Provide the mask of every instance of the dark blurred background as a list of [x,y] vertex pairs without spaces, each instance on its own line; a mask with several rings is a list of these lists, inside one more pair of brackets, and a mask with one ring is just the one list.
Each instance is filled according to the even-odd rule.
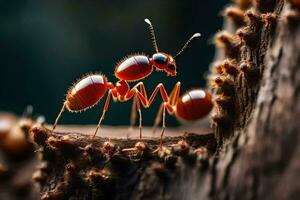
[[[10,111],[21,114],[27,104],[32,104],[36,113],[45,115],[48,123],[53,122],[63,102],[65,94],[74,81],[89,72],[101,72],[107,76],[109,81],[116,82],[113,72],[117,62],[125,56],[133,53],[142,52],[148,55],[152,55],[154,51],[150,38],[150,34],[147,24],[143,21],[146,17],[151,19],[155,29],[160,50],[174,55],[192,34],[196,32],[202,33],[202,37],[193,41],[188,49],[177,59],[178,77],[168,77],[163,73],[154,72],[151,76],[144,80],[148,92],[152,92],[156,85],[160,82],[164,83],[169,92],[177,81],[182,81],[182,92],[190,88],[199,87],[205,87],[204,73],[208,70],[208,67],[214,56],[214,48],[210,43],[213,34],[222,27],[222,19],[220,12],[227,1],[223,0],[212,0],[208,1],[192,0],[187,1],[179,0],[156,0],[150,1],[130,0],[126,1],[116,0],[88,1],[70,0],[59,0],[37,1],[29,0],[27,1],[0,1],[0,102],[0,110]],[[101,101],[97,106],[83,113],[79,114],[65,112],[62,117],[60,123],[87,124],[96,123],[102,111],[104,101]],[[130,108],[132,101],[124,103],[112,103],[103,124],[120,125],[125,125],[129,123]],[[148,110],[144,110],[144,125],[151,125],[162,99],[158,97],[154,104]],[[167,123],[173,125],[178,124],[173,117],[167,117]]]

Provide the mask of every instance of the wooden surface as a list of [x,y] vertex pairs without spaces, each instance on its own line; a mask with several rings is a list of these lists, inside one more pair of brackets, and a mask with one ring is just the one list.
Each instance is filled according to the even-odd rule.
[[[129,126],[104,126],[100,128],[96,136],[99,137],[122,138],[127,138],[129,131]],[[207,128],[190,127],[186,126],[176,127],[167,127],[164,134],[166,136],[183,136],[185,132],[191,133],[200,134],[198,135],[210,133],[213,131],[209,127],[207,124]],[[96,128],[96,125],[60,125],[56,128],[55,132],[72,133],[81,133],[87,135],[93,135]],[[146,139],[151,137],[152,138],[160,138],[161,128],[157,128],[155,135],[154,133],[153,135],[153,131],[151,127],[143,127],[142,132],[144,138]],[[133,128],[130,135],[129,134],[129,138],[133,138],[135,139],[139,137],[139,130],[136,126],[135,128]],[[47,128],[51,129],[53,125],[46,125]]]
[[[160,137],[143,139],[142,142],[146,148],[138,149],[132,148],[142,140],[131,137],[127,139],[123,137],[125,131],[127,131],[127,127],[104,127],[102,131],[107,131],[106,137],[97,137],[93,139],[89,134],[82,134],[78,132],[87,132],[91,130],[89,126],[85,127],[63,126],[55,133],[41,125],[31,129],[31,138],[37,145],[39,157],[43,165],[38,167],[34,175],[34,180],[39,183],[41,190],[41,195],[42,199],[142,199],[153,199],[152,197],[159,193],[153,193],[152,189],[157,190],[160,194],[167,187],[169,182],[181,182],[181,175],[185,175],[185,171],[180,167],[188,166],[200,172],[208,168],[208,157],[214,154],[216,147],[216,141],[213,133],[205,134],[203,130],[199,130],[200,134],[189,133],[183,134],[182,129],[175,129],[168,133],[174,136],[166,136],[163,141],[163,145],[160,150]],[[170,193],[170,198],[165,199],[178,199],[174,195]],[[77,132],[63,132],[61,131],[71,131],[73,129]],[[145,129],[145,132],[151,133],[150,129]],[[110,147],[106,147],[108,142]]]

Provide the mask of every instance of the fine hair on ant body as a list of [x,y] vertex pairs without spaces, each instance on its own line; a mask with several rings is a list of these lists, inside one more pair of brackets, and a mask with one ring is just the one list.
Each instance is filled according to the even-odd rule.
[[[165,117],[166,109],[170,114],[174,114],[178,118],[189,121],[193,121],[201,118],[207,115],[211,110],[213,106],[211,96],[208,92],[201,89],[190,90],[179,98],[181,82],[177,82],[169,96],[162,82],[158,84],[152,93],[149,99],[144,85],[142,81],[139,82],[130,89],[128,82],[141,80],[149,76],[152,72],[154,68],[159,71],[163,71],[169,76],[175,76],[177,75],[175,58],[182,53],[193,39],[200,36],[200,33],[195,33],[185,44],[178,53],[174,56],[159,51],[155,35],[154,29],[149,19],[144,20],[149,26],[153,41],[154,48],[156,52],[150,57],[140,54],[136,54],[128,57],[119,63],[115,69],[114,74],[119,80],[114,84],[108,81],[104,74],[96,74],[88,75],[82,78],[71,87],[66,95],[66,99],[57,117],[53,126],[53,132],[62,114],[65,109],[72,112],[76,112],[83,111],[96,105],[108,91],[102,114],[99,121],[93,137],[95,137],[101,125],[109,106],[111,95],[115,101],[123,102],[133,99],[133,105],[132,113],[135,113],[137,108],[139,115],[139,121],[140,139],[142,139],[142,120],[141,103],[144,108],[149,108],[159,91],[163,101],[155,121],[156,126],[160,123],[160,116],[162,113],[162,127],[160,147],[162,146],[162,140],[165,128]],[[131,114],[131,126],[134,122],[135,114]]]

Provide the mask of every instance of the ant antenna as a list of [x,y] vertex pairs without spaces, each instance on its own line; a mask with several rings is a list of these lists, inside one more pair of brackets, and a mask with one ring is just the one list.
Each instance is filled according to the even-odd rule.
[[158,52],[158,48],[155,35],[154,29],[152,24],[149,19],[145,18],[144,20],[149,26],[152,38],[151,37],[153,45],[156,52]]
[[189,39],[181,49],[173,58],[177,57],[178,56],[186,49],[188,45],[194,38],[199,37],[202,35],[199,33],[195,33],[194,35],[189,38]]

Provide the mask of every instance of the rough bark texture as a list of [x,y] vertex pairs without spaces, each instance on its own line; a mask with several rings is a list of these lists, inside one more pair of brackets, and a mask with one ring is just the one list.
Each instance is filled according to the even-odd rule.
[[[287,2],[281,1],[256,1],[255,9],[251,11],[255,15],[247,12],[250,28],[241,28],[248,34],[238,34],[245,43],[240,47],[241,55],[233,60],[241,65],[237,68],[243,72],[234,79],[234,94],[233,103],[235,112],[230,121],[230,126],[219,126],[219,121],[215,119],[216,134],[218,138],[223,138],[224,133],[228,134],[230,139],[213,166],[213,173],[206,178],[206,183],[213,184],[205,190],[201,190],[200,197],[218,199],[298,199],[300,194],[300,188],[297,182],[300,176],[299,153],[299,131],[300,103],[299,99],[300,77],[300,53],[299,1],[291,5]],[[219,104],[220,111],[217,115],[223,117],[226,112],[223,105]],[[257,81],[253,79],[248,74],[250,70],[256,70]],[[244,36],[255,34],[255,41],[249,40]],[[243,70],[243,63],[248,63],[247,70]],[[263,23],[257,22],[257,16]]]
[[36,127],[32,129],[32,139],[39,145],[40,151],[40,156],[43,161],[34,175],[34,180],[41,184],[41,199],[146,199],[161,198],[174,199],[174,195],[169,190],[169,185],[177,180],[177,187],[182,185],[180,174],[189,168],[201,171],[205,170],[208,166],[208,156],[215,152],[216,148],[216,142],[213,133],[201,135],[189,133],[184,136],[176,137],[166,137],[164,140],[164,147],[162,151],[155,152],[159,145],[159,139],[145,139],[146,148],[141,150],[135,149],[128,150],[141,140],[137,139],[116,139],[100,138],[92,139],[90,135],[86,135],[73,133],[66,134],[54,133],[42,127]]

